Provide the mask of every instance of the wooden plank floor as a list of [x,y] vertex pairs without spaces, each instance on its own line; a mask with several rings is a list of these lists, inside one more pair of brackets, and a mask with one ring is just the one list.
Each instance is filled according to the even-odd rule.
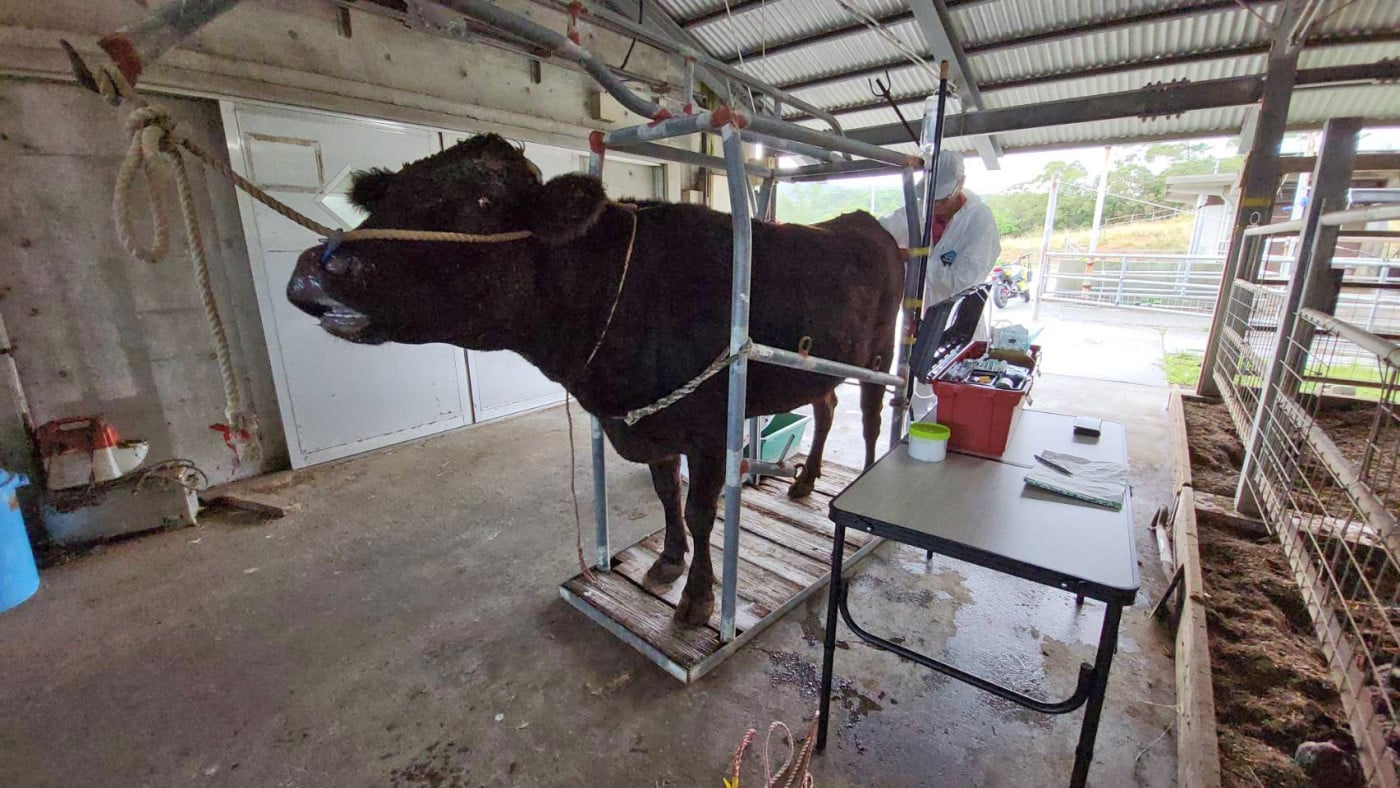
[[[596,573],[592,583],[579,574],[560,586],[560,596],[683,681],[693,682],[760,631],[826,584],[834,528],[828,517],[829,502],[859,474],[856,470],[827,463],[812,495],[800,501],[787,498],[789,479],[766,479],[757,487],[746,487],[743,494],[736,617],[737,638],[730,644],[719,643],[719,584],[715,583],[716,610],[706,627],[681,628],[672,621],[685,581],[684,575],[668,587],[649,587],[642,583],[646,572],[662,549],[664,532],[659,530],[615,554],[610,573]],[[847,531],[844,549],[848,569],[870,552],[881,541],[861,531]],[[710,537],[717,574],[722,562],[723,524],[720,516]]]

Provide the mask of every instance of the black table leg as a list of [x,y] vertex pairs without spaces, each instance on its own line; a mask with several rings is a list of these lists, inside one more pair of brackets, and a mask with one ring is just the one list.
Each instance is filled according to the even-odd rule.
[[845,526],[836,521],[830,567],[829,597],[825,632],[817,740],[815,748],[817,752],[824,752],[828,729],[832,679],[836,646],[836,631],[838,616],[838,601],[840,597],[844,551]]
[[1092,761],[1097,732],[1113,657],[1117,647],[1121,608],[1120,604],[1107,604],[1094,666],[1092,684],[1084,715],[1071,782],[1071,788],[1082,788],[1086,785],[1088,772]]

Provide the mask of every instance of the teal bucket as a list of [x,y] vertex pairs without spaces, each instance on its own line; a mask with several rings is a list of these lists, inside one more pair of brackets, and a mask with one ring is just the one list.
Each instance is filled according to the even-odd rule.
[[29,481],[25,475],[11,472],[0,469],[0,498],[7,503],[0,512],[0,612],[13,608],[31,597],[39,588],[39,579],[37,567],[15,491],[19,487],[27,485]]

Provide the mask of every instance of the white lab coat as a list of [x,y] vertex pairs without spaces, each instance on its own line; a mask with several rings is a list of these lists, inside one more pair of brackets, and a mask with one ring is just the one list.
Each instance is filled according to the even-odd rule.
[[[933,247],[927,264],[924,305],[931,306],[985,280],[994,266],[1000,254],[999,234],[991,209],[971,190],[963,189],[966,203],[952,218],[938,243]],[[881,218],[881,223],[903,247],[909,247],[908,226],[904,209],[900,209]]]

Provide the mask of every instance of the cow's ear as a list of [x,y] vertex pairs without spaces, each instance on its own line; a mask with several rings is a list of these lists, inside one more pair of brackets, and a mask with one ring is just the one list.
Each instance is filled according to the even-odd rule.
[[374,168],[369,170],[361,171],[354,173],[351,187],[348,195],[351,202],[363,210],[372,213],[380,200],[384,197],[395,174],[387,170],[379,168]]
[[598,220],[607,205],[606,195],[598,178],[579,174],[557,176],[538,189],[537,198],[526,207],[529,214],[528,226],[534,234],[547,243],[560,244],[569,242],[585,234]]

